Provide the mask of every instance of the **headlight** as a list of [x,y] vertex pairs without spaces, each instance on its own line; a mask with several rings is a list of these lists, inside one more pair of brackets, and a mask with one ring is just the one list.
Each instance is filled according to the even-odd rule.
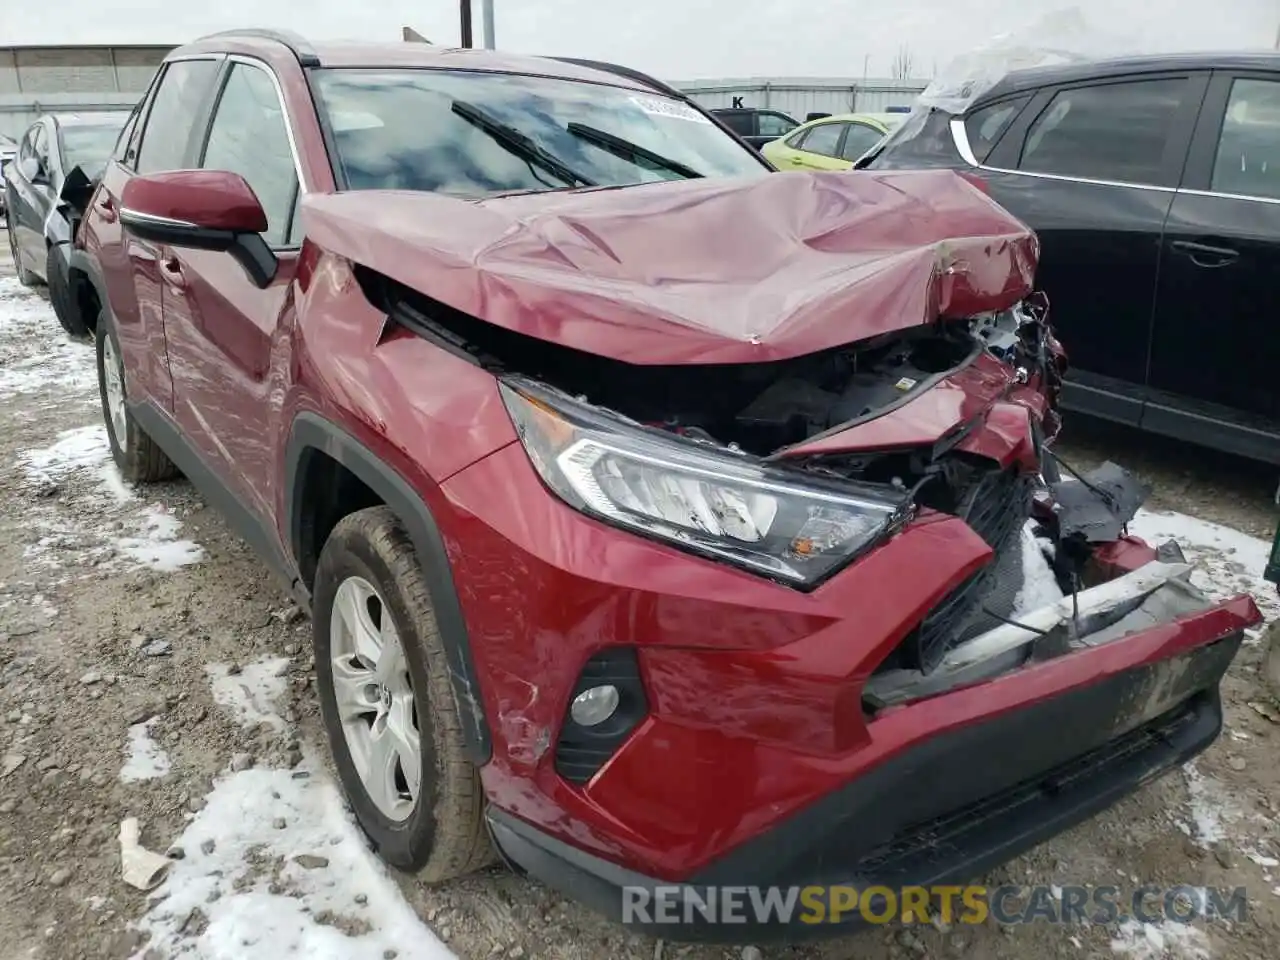
[[572,507],[611,523],[803,587],[811,587],[893,531],[908,516],[909,498],[895,489],[801,477],[794,471],[765,465],[760,461],[639,425],[524,379],[513,378],[501,383],[501,394],[528,455],[544,482]]

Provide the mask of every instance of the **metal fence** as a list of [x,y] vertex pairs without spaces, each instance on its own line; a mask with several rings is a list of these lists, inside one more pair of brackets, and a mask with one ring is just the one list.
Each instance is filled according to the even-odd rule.
[[172,46],[116,46],[46,47],[0,47],[0,133],[17,138],[40,114],[48,112],[87,112],[128,109],[145,91],[157,67]]
[[844,79],[802,78],[751,78],[747,79],[701,80],[678,82],[672,84],[690,95],[706,109],[733,106],[776,109],[802,121],[811,112],[836,114],[855,112],[884,112],[890,108],[910,106],[929,81],[924,79],[901,80],[880,78]]

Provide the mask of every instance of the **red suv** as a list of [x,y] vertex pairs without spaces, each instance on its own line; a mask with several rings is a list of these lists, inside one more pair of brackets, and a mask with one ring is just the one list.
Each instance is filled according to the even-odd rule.
[[[1084,818],[1206,747],[1220,730],[1219,681],[1258,612],[1249,596],[1213,604],[1191,584],[1176,545],[1154,549],[1122,532],[1142,492],[1111,465],[1082,479],[1058,473],[1051,447],[1064,359],[1033,286],[1037,240],[973,184],[950,172],[772,175],[759,156],[705,112],[664,85],[621,67],[417,45],[310,46],[296,37],[247,31],[201,39],[167,58],[91,199],[72,264],[79,305],[95,321],[103,408],[117,465],[134,482],[185,473],[259,550],[312,613],[319,695],[338,773],[361,825],[388,863],[443,881],[501,857],[616,917],[625,917],[623,887],[661,897],[710,885],[923,884],[967,878]],[[792,935],[786,924],[663,926],[661,910],[647,925],[675,938]]]

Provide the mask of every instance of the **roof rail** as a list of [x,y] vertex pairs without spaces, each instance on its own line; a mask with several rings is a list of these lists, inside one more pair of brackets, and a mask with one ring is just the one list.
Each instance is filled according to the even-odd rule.
[[640,83],[674,98],[689,101],[689,96],[673,87],[644,73],[628,67],[601,61],[567,57],[552,57],[550,59],[611,73]]
[[198,38],[199,41],[220,38],[232,38],[239,37],[265,39],[280,43],[290,49],[302,67],[317,67],[321,65],[319,57],[309,42],[298,33],[290,31],[260,28],[243,28],[221,31]]

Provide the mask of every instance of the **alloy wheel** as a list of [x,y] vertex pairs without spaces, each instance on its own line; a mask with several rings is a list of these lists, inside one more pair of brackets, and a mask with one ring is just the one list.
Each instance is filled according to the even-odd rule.
[[112,338],[108,335],[103,342],[103,370],[106,404],[116,442],[122,451],[127,451],[127,416],[122,367]]
[[412,815],[421,785],[421,742],[413,688],[403,648],[394,620],[378,592],[367,580],[354,575],[344,580],[334,594],[330,630],[330,653],[332,660],[332,680],[337,710],[352,762],[370,799],[385,817],[401,823]]

